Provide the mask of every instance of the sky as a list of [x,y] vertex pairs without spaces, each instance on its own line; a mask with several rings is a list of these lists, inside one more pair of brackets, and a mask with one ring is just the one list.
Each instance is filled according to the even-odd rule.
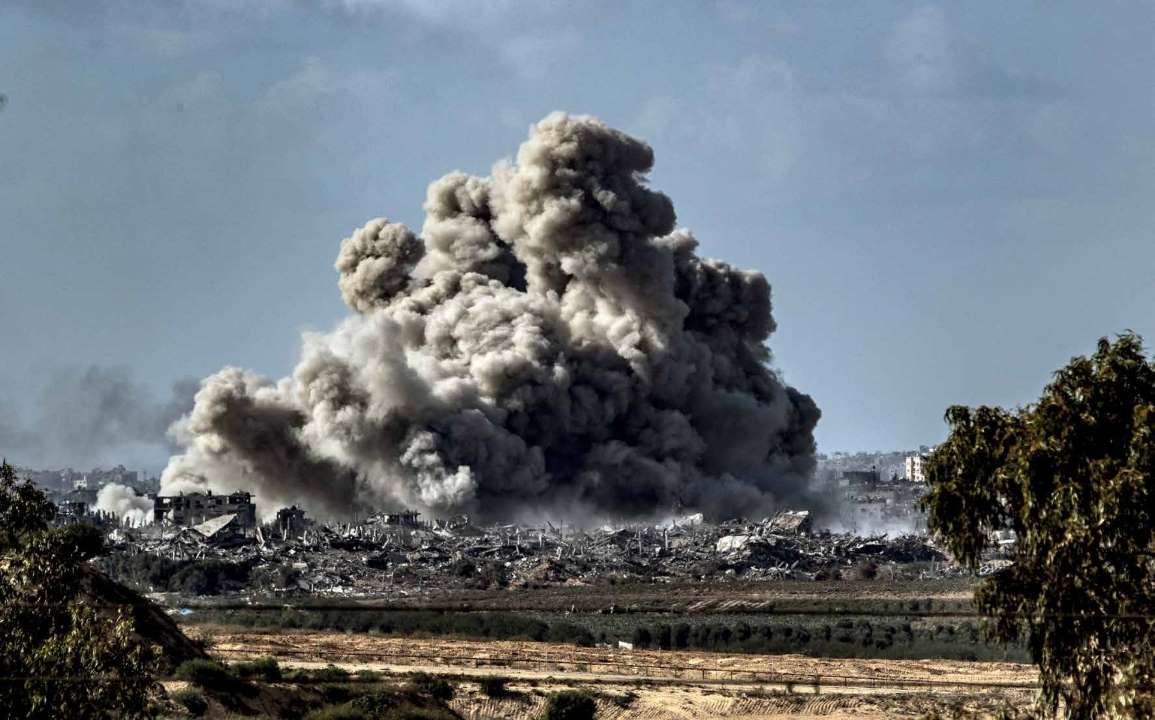
[[[696,233],[703,253],[767,274],[779,328],[770,341],[776,369],[823,408],[817,434],[820,452],[910,448],[944,439],[943,411],[952,404],[1017,406],[1037,398],[1050,373],[1106,336],[1133,329],[1155,342],[1155,84],[1155,3],[541,2],[435,0],[8,0],[0,12],[0,455],[50,466],[91,463],[164,464],[163,434],[115,427],[96,440],[76,441],[100,415],[86,381],[112,377],[121,406],[161,413],[196,379],[233,364],[279,378],[297,361],[301,331],[328,328],[345,315],[332,266],[340,240],[370,217],[385,216],[420,228],[425,185],[453,169],[486,175],[495,160],[513,155],[532,123],[554,110],[593,115],[652,144],[657,158],[650,183],[673,198],[680,224]],[[28,437],[54,433],[60,444],[29,450]]]

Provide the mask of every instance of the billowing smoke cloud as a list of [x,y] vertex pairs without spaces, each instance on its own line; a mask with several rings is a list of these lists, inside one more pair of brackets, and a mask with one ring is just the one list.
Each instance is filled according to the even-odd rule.
[[343,241],[336,263],[342,297],[355,312],[331,333],[306,335],[302,359],[291,377],[274,382],[242,369],[226,368],[203,382],[192,412],[173,429],[188,449],[171,460],[162,478],[165,489],[253,490],[266,513],[288,503],[300,503],[321,515],[340,515],[361,504],[412,507],[439,515],[464,511],[494,520],[550,516],[647,517],[672,510],[701,510],[712,516],[753,515],[786,502],[812,504],[806,489],[815,464],[813,434],[820,411],[809,397],[786,385],[769,367],[766,341],[774,329],[769,286],[763,275],[699,257],[691,233],[675,229],[675,211],[668,197],[647,187],[643,175],[654,162],[650,146],[589,118],[557,113],[536,124],[514,161],[499,163],[488,178],[452,173],[429,185],[422,233],[378,217]]
[[114,515],[129,525],[138,526],[151,523],[153,503],[147,496],[138,496],[133,488],[120,484],[110,483],[101,488],[97,496],[97,509]]
[[130,446],[153,446],[171,452],[175,449],[166,433],[168,427],[191,409],[199,383],[193,378],[174,382],[169,398],[159,398],[146,386],[134,378],[127,367],[91,365],[86,367],[66,367],[52,371],[36,398],[35,414],[30,422],[23,424],[16,421],[0,427],[0,452],[15,462],[43,467],[57,467],[95,462],[111,452]]

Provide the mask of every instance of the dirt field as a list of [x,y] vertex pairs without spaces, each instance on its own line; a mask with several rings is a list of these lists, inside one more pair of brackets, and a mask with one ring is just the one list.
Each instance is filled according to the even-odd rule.
[[[539,713],[547,692],[564,687],[581,687],[601,693],[599,718],[646,718],[654,720],[694,717],[760,718],[853,717],[859,720],[889,717],[919,717],[933,709],[959,704],[991,711],[1001,703],[1027,703],[1037,677],[1033,667],[1011,663],[839,659],[670,651],[635,651],[523,642],[393,638],[369,635],[306,631],[266,633],[204,626],[189,629],[212,640],[212,653],[231,661],[272,655],[286,666],[315,667],[333,663],[353,672],[364,669],[398,674],[421,671],[460,678],[462,688],[453,704],[467,718],[530,718]],[[513,695],[496,700],[482,696],[470,680],[483,676],[510,677]]]

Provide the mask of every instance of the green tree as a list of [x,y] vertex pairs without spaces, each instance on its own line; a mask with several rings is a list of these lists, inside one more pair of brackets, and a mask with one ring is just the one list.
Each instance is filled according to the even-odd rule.
[[952,407],[945,413],[951,435],[931,455],[926,472],[930,491],[923,501],[931,529],[941,537],[959,561],[975,569],[992,541],[992,530],[1013,530],[1017,537],[1012,566],[985,579],[975,593],[979,609],[992,618],[991,631],[1005,642],[1025,636],[1041,676],[1040,713],[1075,718],[1155,718],[1152,690],[1155,679],[1155,366],[1147,359],[1140,337],[1127,333],[1113,342],[1102,338],[1092,358],[1078,357],[1056,373],[1037,403],[1013,412],[987,407]]
[[55,511],[51,503],[30,482],[19,482],[12,467],[5,462],[0,463],[0,704],[7,718],[85,718],[138,717],[146,715],[153,687],[154,653],[134,635],[134,625],[128,608],[121,612],[101,607],[84,593],[87,561],[103,551],[103,537],[89,526],[49,527]]

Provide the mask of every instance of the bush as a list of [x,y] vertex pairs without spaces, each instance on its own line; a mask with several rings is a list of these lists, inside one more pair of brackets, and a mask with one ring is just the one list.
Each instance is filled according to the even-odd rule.
[[447,701],[452,699],[454,695],[454,688],[452,684],[441,678],[425,673],[418,673],[411,676],[410,683],[413,688],[438,700]]
[[752,630],[749,624],[745,622],[741,622],[735,627],[734,636],[739,643],[745,642],[752,636]]
[[198,717],[204,715],[208,708],[208,702],[202,693],[196,690],[186,689],[175,693],[170,697],[173,701],[182,706],[192,715]]
[[715,649],[724,649],[728,647],[733,637],[733,633],[729,626],[716,624],[712,630],[713,636],[713,642],[712,647]]
[[380,717],[384,720],[455,720],[458,716],[450,711],[442,709],[420,708],[411,707],[409,708],[400,708]]
[[652,641],[652,637],[650,631],[644,627],[636,627],[632,635],[632,643],[635,649],[645,649],[649,647]]
[[356,693],[354,688],[349,683],[322,683],[314,686],[319,693],[326,704],[335,704],[346,703],[355,697]]
[[237,676],[248,679],[258,677],[267,682],[278,682],[282,680],[282,673],[278,663],[274,658],[266,657],[254,661],[234,663],[232,667]]
[[322,668],[316,669],[308,673],[309,677],[319,682],[340,682],[347,681],[350,675],[348,671],[343,668],[331,664]]
[[594,720],[596,713],[596,704],[594,698],[587,693],[579,691],[563,691],[549,695],[544,720]]
[[142,588],[148,587],[194,595],[213,595],[244,587],[250,580],[251,569],[248,564],[217,560],[171,561],[142,553],[130,560],[108,568],[117,576]]
[[351,701],[317,710],[306,716],[306,720],[456,720],[459,716],[436,701],[425,700],[402,693],[386,692],[377,692],[359,697]]
[[175,671],[175,676],[179,679],[187,681],[199,687],[214,690],[229,690],[235,685],[236,679],[228,669],[219,663],[211,660],[203,659],[194,659],[183,662]]
[[617,706],[623,709],[627,709],[631,708],[638,698],[637,694],[631,691],[628,691],[621,695],[615,696],[612,699]]
[[346,705],[333,706],[313,711],[306,716],[306,720],[370,720],[370,716],[365,711],[350,705]]
[[673,634],[671,626],[663,624],[658,627],[655,636],[658,647],[663,650],[669,650],[672,646],[672,636]]
[[486,696],[492,698],[497,698],[506,696],[508,692],[506,685],[508,679],[501,677],[486,677],[481,679],[479,684],[482,693]]
[[594,646],[594,637],[588,629],[566,621],[561,621],[550,624],[546,637],[547,641],[559,643],[571,643],[586,647]]

